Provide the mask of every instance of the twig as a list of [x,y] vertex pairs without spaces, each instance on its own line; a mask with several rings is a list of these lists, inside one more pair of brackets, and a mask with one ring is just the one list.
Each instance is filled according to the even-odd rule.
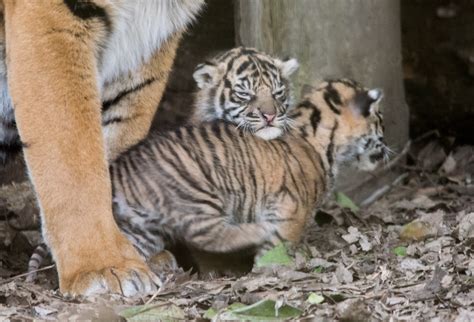
[[34,270],[30,272],[24,273],[18,275],[2,281],[0,281],[0,285],[6,284],[19,278],[27,276],[33,273],[36,273],[42,271],[48,270],[55,267],[55,264],[53,264],[48,266]]
[[158,295],[162,293],[164,287],[169,281],[168,276],[165,281],[159,285],[157,290],[151,297],[148,301],[146,301],[145,305],[149,305]]
[[419,136],[413,140],[413,143],[416,143],[433,135],[437,135],[435,136],[439,137],[441,136],[439,131],[437,130],[431,130]]
[[363,186],[369,182],[385,173],[390,170],[402,160],[403,158],[408,152],[411,146],[411,142],[409,139],[405,145],[403,149],[396,157],[391,160],[384,166],[372,172],[370,176],[362,181],[356,186],[350,189],[352,191],[358,190],[359,189]]
[[399,183],[409,175],[409,173],[404,173],[396,178],[392,183],[385,185],[373,192],[370,196],[360,203],[360,207],[365,207],[371,204],[377,200]]

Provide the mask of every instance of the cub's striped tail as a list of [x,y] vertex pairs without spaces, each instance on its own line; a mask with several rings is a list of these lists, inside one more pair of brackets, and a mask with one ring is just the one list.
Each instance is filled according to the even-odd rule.
[[49,254],[49,249],[45,243],[40,243],[35,249],[29,260],[28,265],[28,271],[27,269],[28,274],[26,278],[26,282],[34,282],[37,278],[37,272],[40,268],[44,260],[50,253]]

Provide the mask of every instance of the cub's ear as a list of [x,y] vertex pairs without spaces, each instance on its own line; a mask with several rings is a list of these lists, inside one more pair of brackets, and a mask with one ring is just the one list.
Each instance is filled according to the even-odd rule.
[[279,59],[276,59],[276,64],[280,69],[283,77],[288,78],[299,68],[299,64],[297,60],[294,58],[290,58],[288,59],[283,61]]
[[197,65],[193,74],[193,77],[197,84],[200,89],[208,88],[214,85],[217,81],[219,70],[217,65],[211,62],[207,62]]
[[372,114],[379,109],[379,103],[383,97],[383,91],[380,89],[370,89],[370,90],[357,93],[351,105],[355,111],[357,113],[367,118],[371,113]]
[[383,99],[384,95],[383,90],[379,88],[374,88],[376,89],[370,89],[367,93],[367,94],[373,101],[370,106],[370,113],[374,113],[375,111],[379,111],[379,104],[382,99]]
[[369,89],[371,90],[367,91],[367,95],[373,100],[374,104],[379,103],[382,98],[383,98],[384,94],[383,95],[383,90],[379,88],[374,88],[376,89]]

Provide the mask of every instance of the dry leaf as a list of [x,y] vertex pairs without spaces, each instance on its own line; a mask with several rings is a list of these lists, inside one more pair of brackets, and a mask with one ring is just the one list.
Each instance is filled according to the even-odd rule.
[[345,267],[341,264],[340,263],[336,269],[335,276],[338,282],[342,284],[352,283],[353,281],[353,276],[351,272]]
[[421,264],[420,260],[411,258],[406,258],[401,261],[400,266],[402,270],[417,271],[422,271],[427,269],[427,267],[425,265]]
[[460,240],[464,240],[470,238],[474,238],[474,212],[472,212],[462,217],[459,223],[458,230],[458,236]]

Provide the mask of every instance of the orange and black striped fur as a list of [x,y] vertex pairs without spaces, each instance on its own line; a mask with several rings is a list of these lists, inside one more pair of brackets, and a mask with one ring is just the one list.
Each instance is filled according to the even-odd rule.
[[118,224],[135,246],[147,257],[162,250],[168,240],[180,240],[200,250],[217,253],[224,253],[250,248],[263,249],[282,241],[298,242],[308,219],[331,189],[341,163],[348,162],[362,169],[371,170],[386,156],[388,150],[383,141],[383,129],[382,118],[378,105],[382,95],[380,90],[367,90],[350,80],[343,79],[326,82],[312,90],[291,113],[297,127],[279,139],[267,141],[238,130],[234,125],[222,122],[207,123],[196,127],[184,127],[149,138],[119,157],[111,166],[115,214]]
[[115,292],[131,295],[154,291],[158,281],[137,251],[119,230],[112,213],[111,186],[107,162],[144,138],[149,130],[153,116],[160,102],[181,36],[203,6],[205,0],[153,0],[139,1],[117,0],[0,0],[0,166],[8,154],[23,149],[29,175],[34,187],[41,211],[43,235],[52,251],[58,270],[61,291],[73,295],[86,295],[94,293]]
[[[110,167],[113,186],[115,218],[124,233],[146,259],[162,251],[167,244],[176,241],[185,242],[196,249],[209,252],[224,253],[250,248],[261,250],[280,241],[297,242],[301,236],[307,220],[332,188],[340,164],[346,162],[364,170],[372,170],[389,152],[383,140],[383,120],[378,104],[382,96],[381,90],[367,90],[351,80],[342,79],[326,82],[311,90],[291,113],[296,128],[279,139],[266,141],[238,129],[233,124],[225,122],[212,122],[193,127],[183,127],[148,138],[119,157]],[[43,256],[32,256],[29,271],[38,267]],[[37,255],[44,250],[40,245]]]
[[194,114],[192,118],[193,123],[198,123],[222,119],[236,125],[241,129],[267,140],[273,139],[283,134],[291,125],[291,119],[287,116],[292,103],[290,76],[298,69],[298,63],[296,59],[281,60],[252,48],[238,47],[223,53],[202,64],[198,65],[193,75],[199,89],[196,95]]

